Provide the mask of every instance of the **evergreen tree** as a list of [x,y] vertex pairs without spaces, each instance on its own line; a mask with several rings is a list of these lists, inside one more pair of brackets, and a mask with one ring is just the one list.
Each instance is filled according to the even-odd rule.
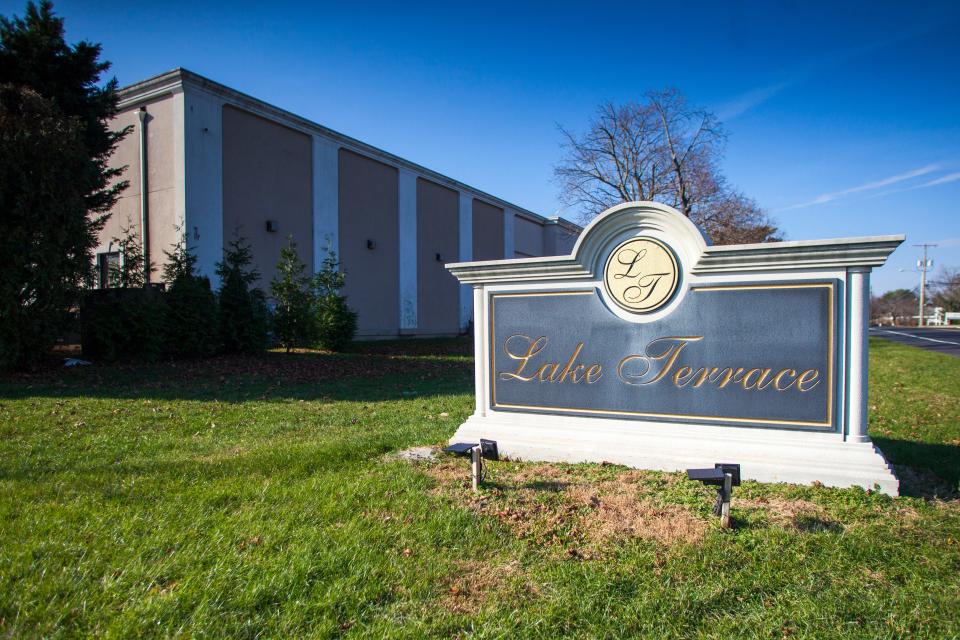
[[273,316],[273,328],[277,340],[289,353],[293,347],[310,345],[314,335],[314,324],[312,314],[314,299],[310,279],[305,273],[305,266],[298,256],[295,243],[290,236],[288,246],[282,249],[275,275],[271,282],[271,293],[276,305]]
[[62,117],[53,103],[29,89],[0,85],[0,368],[28,367],[46,353],[69,318],[68,309],[76,302],[80,289],[92,276],[89,259],[98,225],[86,219],[83,195],[71,182],[85,167],[87,159],[77,122]]
[[188,249],[185,238],[181,238],[175,245],[172,252],[165,252],[168,260],[163,270],[163,275],[168,287],[167,300],[164,322],[165,353],[175,357],[201,357],[211,355],[216,352],[218,340],[216,301],[207,277],[198,275],[195,268],[197,258]]
[[259,351],[265,348],[267,331],[267,313],[263,291],[252,286],[261,277],[255,267],[251,267],[253,261],[251,247],[244,238],[237,236],[225,247],[223,260],[215,265],[221,282],[218,298],[219,308],[219,339],[221,349],[226,353],[250,353]]
[[320,271],[314,276],[315,306],[314,317],[318,344],[321,348],[333,351],[341,351],[347,347],[353,339],[356,331],[357,314],[348,307],[345,296],[340,293],[345,283],[345,275],[340,269],[336,253],[329,248]]
[[[110,241],[119,248],[120,259],[117,264],[111,266],[108,273],[108,281],[107,286],[111,288],[140,288],[146,285],[146,276],[141,238],[138,234],[134,232],[129,221],[121,230],[121,237],[115,237]],[[156,270],[152,262],[147,267],[151,273]]]
[[104,218],[126,183],[116,180],[121,170],[106,167],[113,148],[127,131],[112,132],[107,124],[117,111],[116,80],[97,86],[109,63],[100,61],[100,46],[85,42],[70,47],[64,40],[63,20],[54,15],[49,1],[38,4],[28,3],[25,18],[0,18],[0,230],[0,367],[28,366],[45,354],[69,319],[69,309],[77,303],[80,290],[93,282],[93,252]]
[[31,1],[27,3],[24,18],[0,18],[0,84],[28,87],[52,102],[64,116],[76,119],[80,128],[82,140],[89,157],[87,172],[75,178],[85,197],[88,211],[102,214],[110,211],[119,194],[126,186],[125,182],[110,184],[111,180],[120,176],[123,168],[108,168],[108,161],[116,145],[130,130],[111,131],[109,121],[117,112],[117,80],[111,77],[102,88],[96,85],[111,66],[110,62],[100,60],[101,45],[83,41],[71,46],[64,39],[64,20],[54,14],[52,1],[42,0],[38,5]]

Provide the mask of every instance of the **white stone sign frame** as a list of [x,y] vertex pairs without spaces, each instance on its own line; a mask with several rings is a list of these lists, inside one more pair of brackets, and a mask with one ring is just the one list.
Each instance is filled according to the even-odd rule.
[[[869,302],[869,272],[882,264],[905,238],[901,235],[721,246],[711,246],[697,227],[679,212],[656,202],[634,202],[616,206],[599,215],[580,235],[570,255],[449,264],[448,268],[459,281],[473,286],[476,411],[460,426],[451,441],[497,440],[501,454],[513,459],[577,462],[611,462],[637,468],[674,471],[721,462],[740,462],[744,478],[768,482],[819,483],[837,487],[859,486],[897,495],[900,486],[889,465],[867,436],[867,365]],[[512,412],[490,408],[490,348],[488,330],[490,295],[504,292],[559,291],[597,287],[611,311],[627,322],[651,322],[668,317],[693,285],[804,281],[833,278],[842,284],[838,310],[837,355],[839,429],[828,432],[700,424],[693,420],[680,424],[662,421]],[[638,234],[668,243],[680,259],[683,273],[678,292],[670,303],[647,316],[632,314],[609,301],[602,285],[604,261],[614,246]]]

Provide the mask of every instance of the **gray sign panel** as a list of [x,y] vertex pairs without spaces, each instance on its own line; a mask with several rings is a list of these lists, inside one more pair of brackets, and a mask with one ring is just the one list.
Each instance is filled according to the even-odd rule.
[[596,289],[490,294],[491,407],[497,410],[725,424],[831,430],[836,429],[836,281],[694,286],[671,314],[659,320],[642,324],[625,321],[609,310]]

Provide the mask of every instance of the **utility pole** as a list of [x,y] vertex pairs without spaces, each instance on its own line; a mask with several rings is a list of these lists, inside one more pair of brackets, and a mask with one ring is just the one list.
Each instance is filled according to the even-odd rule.
[[926,276],[928,270],[932,269],[933,264],[933,260],[928,260],[927,256],[928,248],[936,248],[936,244],[925,243],[913,245],[923,249],[923,258],[916,263],[921,275],[918,327],[924,326],[925,322],[924,314],[925,302]]

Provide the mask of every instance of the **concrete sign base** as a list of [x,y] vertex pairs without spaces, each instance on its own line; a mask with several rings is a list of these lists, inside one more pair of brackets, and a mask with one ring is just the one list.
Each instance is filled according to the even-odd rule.
[[859,486],[897,496],[899,484],[881,453],[871,442],[846,442],[828,434],[695,425],[684,425],[667,432],[657,423],[604,419],[491,414],[471,417],[459,427],[451,442],[478,442],[480,438],[496,440],[502,457],[513,459],[559,462],[608,462],[641,469],[676,471],[699,467],[711,467],[717,462],[735,462],[741,464],[742,478],[766,482],[785,482],[799,484],[818,482],[828,486],[842,487]]

